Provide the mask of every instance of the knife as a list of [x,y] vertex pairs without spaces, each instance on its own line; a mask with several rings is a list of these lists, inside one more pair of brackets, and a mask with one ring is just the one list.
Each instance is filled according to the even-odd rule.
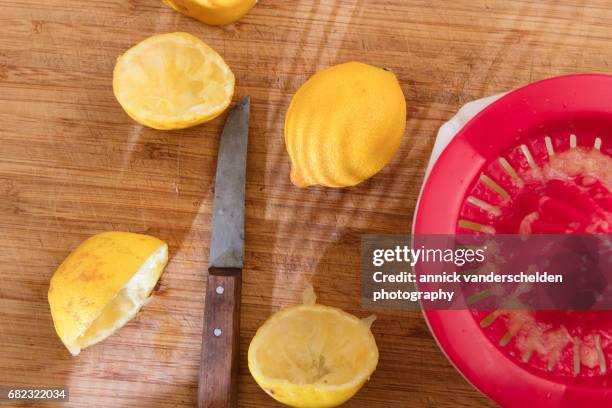
[[206,293],[198,394],[198,407],[203,408],[232,408],[237,406],[237,387],[241,282],[244,250],[244,215],[246,163],[249,121],[250,98],[246,96],[231,110],[225,123],[220,141],[214,194],[209,262]]

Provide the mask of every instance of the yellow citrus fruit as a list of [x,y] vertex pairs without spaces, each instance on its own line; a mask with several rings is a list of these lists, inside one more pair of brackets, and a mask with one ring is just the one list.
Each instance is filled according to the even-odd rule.
[[292,99],[285,118],[285,143],[292,162],[291,177],[293,183],[299,187],[318,185],[333,187],[342,187],[355,185],[379,172],[391,159],[399,148],[406,127],[406,102],[401,88],[395,75],[388,70],[357,62],[349,62],[331,67],[314,75],[300,87]]
[[163,0],[164,3],[177,11],[210,25],[225,25],[230,24],[238,20],[248,13],[258,0]]
[[232,72],[220,55],[198,38],[186,33],[177,32],[152,36],[137,44],[118,58],[113,75],[113,89],[116,98],[128,115],[141,124],[157,129],[180,129],[196,125],[211,120],[223,112],[230,104],[234,91],[235,78]]
[[139,310],[149,296],[168,261],[168,248],[166,243],[152,236],[125,232],[105,232],[89,238],[82,243],[64,260],[52,277],[48,293],[48,298],[55,329],[59,337],[72,355],[78,355],[81,350],[105,339],[129,321]]
[[272,315],[258,330],[249,347],[248,354],[248,363],[251,374],[263,390],[276,400],[289,406],[307,408],[321,408],[338,406],[353,396],[369,378],[376,368],[378,361],[378,349],[370,328],[375,317],[362,320],[339,309],[316,304],[316,297],[310,287],[304,294],[304,304],[285,308]]

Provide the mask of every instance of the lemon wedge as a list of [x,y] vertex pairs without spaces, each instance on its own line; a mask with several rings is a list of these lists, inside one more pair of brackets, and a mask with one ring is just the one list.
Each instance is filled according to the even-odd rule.
[[238,20],[248,13],[253,6],[257,3],[257,0],[163,0],[163,2],[172,8],[184,14],[197,19],[209,25],[225,25],[230,24]]
[[113,75],[113,89],[116,98],[128,115],[141,124],[160,130],[179,129],[197,125],[215,118],[229,106],[234,92],[235,78],[230,68],[219,54],[199,39],[187,33],[178,32],[156,35],[148,38],[131,48],[118,58]]
[[370,327],[375,318],[360,319],[339,309],[318,304],[312,288],[308,288],[304,294],[304,304],[285,308],[272,315],[259,329],[251,342],[248,352],[248,363],[251,374],[264,391],[276,400],[289,406],[307,408],[321,408],[338,406],[353,396],[364,384],[376,368],[378,361],[378,349]]
[[125,232],[105,232],[89,238],[74,250],[62,263],[52,277],[48,293],[48,299],[56,333],[72,355],[78,355],[82,349],[102,341],[128,322],[139,310],[147,300],[168,261],[168,248],[166,243],[152,236]]

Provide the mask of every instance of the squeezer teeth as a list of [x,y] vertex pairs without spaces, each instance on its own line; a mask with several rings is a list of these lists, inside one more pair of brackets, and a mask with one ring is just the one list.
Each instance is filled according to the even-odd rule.
[[533,349],[529,349],[524,353],[522,357],[522,361],[525,363],[527,363],[531,357],[534,351]]
[[576,148],[577,146],[577,142],[576,135],[572,133],[570,136],[570,148]]
[[520,147],[520,148],[528,163],[532,170],[536,170],[540,169],[540,167],[536,162],[528,147],[524,144],[523,143]]
[[580,339],[576,337],[574,338],[573,355],[573,368],[574,376],[578,376],[580,373],[581,369],[580,348]]
[[480,178],[481,178],[482,182],[486,184],[489,187],[495,192],[500,195],[502,199],[506,200],[510,198],[510,195],[508,191],[507,191],[489,176],[483,173]]
[[489,225],[485,225],[475,222],[467,220],[460,220],[459,223],[459,227],[461,228],[483,233],[488,234],[494,234],[495,232],[495,228]]
[[483,329],[491,325],[499,315],[498,311],[494,311],[489,314],[482,319],[481,318],[480,325]]
[[597,352],[599,364],[600,372],[601,374],[605,374],[607,370],[606,362],[601,343],[600,336],[599,334],[595,336],[595,347]]
[[[502,216],[502,211],[500,207],[485,200],[482,194],[477,196],[473,193],[467,196],[466,201],[477,208],[494,217]],[[484,172],[480,176],[479,181],[486,186],[500,198],[502,203],[513,195],[490,175]],[[462,218],[458,220],[459,228],[482,233],[495,233],[495,226],[471,219]],[[509,176],[511,181],[517,186],[522,186],[523,181],[518,170],[504,157],[498,157],[500,168]],[[573,344],[572,351],[573,375],[578,376],[581,372],[582,363],[580,354],[581,340],[576,337],[571,340]],[[542,168],[542,163],[536,159],[527,144],[521,144],[518,149],[524,157],[526,163],[531,170],[537,171]],[[607,374],[607,365],[600,335],[594,337],[600,374]],[[543,137],[543,144],[537,145],[541,147],[539,159],[542,159],[543,155],[548,159],[556,154],[552,138],[548,135]],[[481,319],[479,325],[483,329],[492,325],[500,314],[500,310],[495,310]],[[500,347],[506,347],[515,336],[507,330],[498,343]],[[578,137],[572,133],[569,137],[569,150],[578,147]],[[601,137],[595,137],[593,144],[594,149],[601,151],[603,142]],[[529,349],[521,356],[522,362],[527,363],[533,354],[533,349]],[[550,360],[547,365],[548,372],[554,370],[554,365]],[[494,197],[493,201],[498,199]]]
[[515,170],[510,164],[504,157],[501,157],[497,160],[499,160],[500,164],[502,167],[517,183],[521,181],[521,179]]
[[511,340],[513,338],[513,334],[509,331],[508,332],[507,331],[501,339],[500,338],[499,344],[501,347],[505,347]]
[[545,139],[545,144],[547,152],[549,156],[550,157],[554,156],[555,153],[554,148],[552,143],[552,139],[548,136],[545,136],[544,141]]
[[597,150],[601,150],[602,142],[601,138],[597,137],[596,138],[594,144],[594,148]]
[[[482,172],[478,180],[499,198],[501,203],[508,200],[512,197],[512,188],[523,186],[524,181],[521,177],[521,171],[517,169],[517,164],[513,165],[509,160],[504,157],[500,157],[496,160],[499,164],[498,170],[495,170],[499,177],[494,177],[486,172]],[[539,157],[541,160],[537,160],[527,144],[522,144],[517,147],[512,155],[516,159],[524,164],[518,168],[528,166],[529,170],[537,171],[542,169],[542,155],[550,157],[555,156],[555,149],[552,138],[548,135],[536,141],[537,146],[542,146],[541,149],[535,147],[541,154]],[[494,218],[499,217],[503,213],[498,205],[488,202],[482,195],[477,194],[473,191],[467,196],[466,201]],[[488,222],[481,220],[466,218],[462,216],[458,221],[458,226],[463,229],[475,232],[491,234],[495,233],[496,228]],[[569,135],[569,150],[578,147],[578,137],[573,133]],[[602,138],[596,137],[593,143],[593,148],[599,151],[602,149]],[[509,176],[505,183],[510,183],[515,186],[511,188],[505,187],[495,178]],[[542,150],[545,146],[546,153]],[[503,171],[499,175],[499,169]]]
[[499,207],[490,204],[474,196],[468,196],[467,201],[471,203],[494,216],[500,216],[502,213]]

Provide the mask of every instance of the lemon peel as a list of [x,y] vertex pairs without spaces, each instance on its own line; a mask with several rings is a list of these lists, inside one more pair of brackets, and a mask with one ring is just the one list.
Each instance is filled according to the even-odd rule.
[[60,265],[51,279],[48,294],[48,299],[55,329],[60,339],[72,355],[78,355],[81,350],[105,339],[129,321],[147,301],[168,260],[168,245],[162,241],[151,236],[126,232],[111,231],[92,236],[79,245]]
[[177,11],[191,17],[201,21],[209,25],[227,25],[236,22],[250,11],[256,4],[257,0],[161,0],[167,5]]

